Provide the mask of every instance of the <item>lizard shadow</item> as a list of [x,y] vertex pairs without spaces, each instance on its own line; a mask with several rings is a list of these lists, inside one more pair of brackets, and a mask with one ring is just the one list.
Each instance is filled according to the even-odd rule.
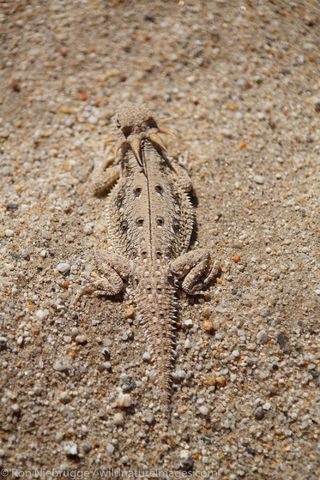
[[97,293],[95,297],[101,300],[107,300],[114,304],[118,304],[123,302],[125,297],[125,291],[122,292],[115,295],[108,295],[104,293]]
[[[190,246],[191,248],[194,244],[197,238],[198,234],[198,229],[197,220],[195,216],[194,217],[193,222],[193,226],[190,239]],[[194,209],[195,208],[198,206],[198,199],[195,192],[193,188],[192,188],[190,192],[188,194],[190,201]]]

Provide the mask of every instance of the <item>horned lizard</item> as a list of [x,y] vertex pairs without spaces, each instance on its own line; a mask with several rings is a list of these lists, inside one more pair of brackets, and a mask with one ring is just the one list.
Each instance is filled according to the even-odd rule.
[[119,162],[105,169],[108,161],[95,170],[94,193],[98,195],[109,190],[113,186],[108,201],[107,213],[108,233],[111,237],[116,253],[101,251],[96,252],[96,265],[102,276],[92,273],[87,284],[78,294],[94,293],[110,296],[117,295],[125,289],[125,281],[131,288],[139,322],[146,330],[157,379],[159,404],[161,410],[168,411],[173,353],[173,343],[177,306],[176,292],[179,285],[188,295],[199,295],[217,277],[219,268],[212,267],[209,251],[202,249],[187,252],[194,226],[194,212],[188,194],[192,189],[191,181],[185,168],[176,160],[166,155],[166,148],[158,134],[169,132],[160,127],[149,110],[144,106],[128,103],[121,107],[116,116],[116,124],[117,138],[116,153],[121,152]]

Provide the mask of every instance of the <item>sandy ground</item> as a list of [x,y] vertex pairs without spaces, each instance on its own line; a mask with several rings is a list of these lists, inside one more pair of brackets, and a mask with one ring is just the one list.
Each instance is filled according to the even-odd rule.
[[[319,227],[320,4],[315,0],[298,2],[264,1],[41,1],[1,2],[0,28],[1,38],[0,122],[1,214],[0,241],[1,263],[1,395],[0,458],[3,478],[51,478],[103,478],[123,477],[176,478],[318,480],[320,471],[319,416],[319,320],[320,316]],[[224,272],[216,285],[211,288],[212,300],[198,301],[181,296],[172,400],[172,422],[167,434],[156,419],[157,399],[153,397],[152,368],[144,354],[149,347],[127,301],[84,297],[76,308],[69,303],[93,263],[93,248],[109,241],[104,219],[105,199],[97,199],[88,194],[93,164],[109,154],[110,123],[117,106],[127,100],[147,103],[158,119],[168,119],[168,126],[177,130],[177,137],[167,139],[171,154],[189,154],[189,167],[197,198],[198,237],[195,246],[208,247]],[[119,396],[132,405],[122,409],[114,405]]]

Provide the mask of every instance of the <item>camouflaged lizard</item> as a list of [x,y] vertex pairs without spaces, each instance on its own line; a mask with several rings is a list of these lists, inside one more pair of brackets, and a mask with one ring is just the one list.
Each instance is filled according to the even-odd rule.
[[117,138],[116,153],[121,152],[119,162],[107,168],[109,161],[94,170],[94,193],[98,195],[112,189],[108,199],[107,216],[108,234],[111,238],[116,254],[109,251],[97,251],[96,256],[96,264],[101,276],[93,272],[88,280],[88,284],[80,291],[79,296],[86,293],[92,293],[112,296],[124,291],[126,282],[130,286],[139,322],[146,330],[156,375],[161,409],[166,411],[169,405],[174,333],[177,309],[177,300],[176,293],[179,286],[189,295],[199,295],[217,277],[219,269],[212,267],[209,251],[202,249],[187,252],[194,226],[194,212],[188,194],[192,189],[191,181],[184,167],[176,160],[168,156],[159,133],[170,133],[159,126],[150,111],[144,106],[128,103],[121,107],[116,116],[116,124]]

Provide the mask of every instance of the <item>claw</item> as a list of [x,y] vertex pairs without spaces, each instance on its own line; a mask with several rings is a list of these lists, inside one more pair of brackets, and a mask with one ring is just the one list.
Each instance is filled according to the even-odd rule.
[[87,285],[84,286],[78,290],[71,300],[70,305],[73,307],[77,304],[82,296],[92,292],[92,288],[91,288]]

